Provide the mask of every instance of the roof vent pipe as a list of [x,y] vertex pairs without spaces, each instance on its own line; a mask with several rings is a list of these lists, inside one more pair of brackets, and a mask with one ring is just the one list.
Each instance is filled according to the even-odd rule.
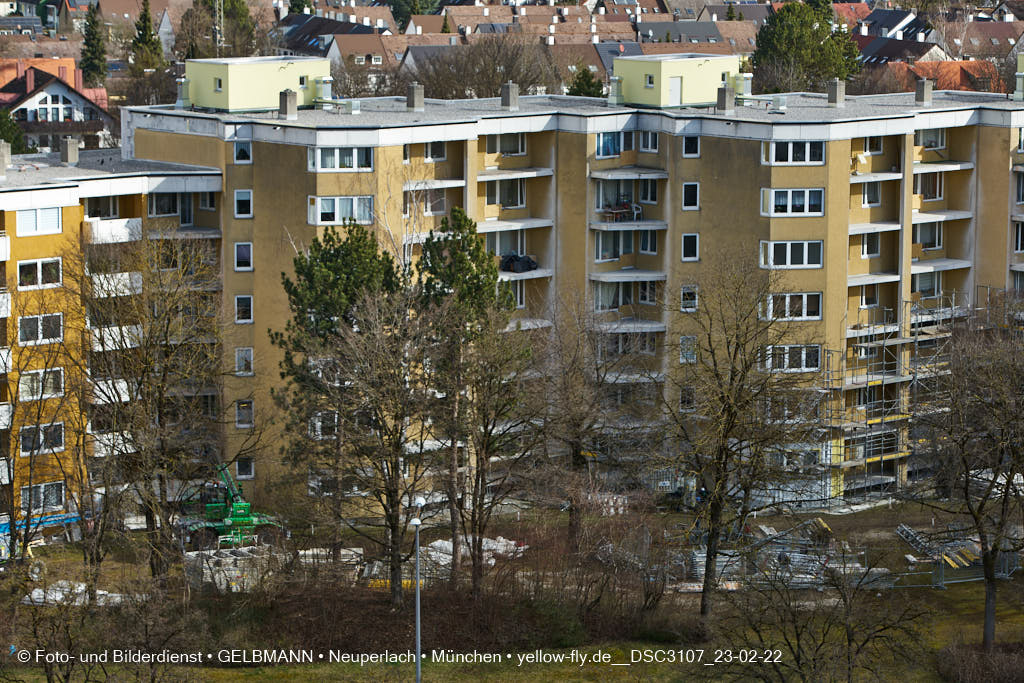
[[414,112],[423,112],[425,108],[424,101],[424,86],[416,82],[412,82],[407,89],[407,111]]
[[831,107],[840,108],[845,107],[845,81],[836,78],[828,83],[828,102]]
[[278,119],[283,120],[288,120],[292,121],[297,120],[297,93],[289,89],[280,92]]
[[731,115],[735,113],[735,90],[730,86],[718,87],[717,94],[716,113],[726,115]]
[[916,82],[915,102],[918,106],[930,106],[932,102],[932,92],[933,86],[931,80],[923,79]]
[[519,88],[517,83],[510,81],[501,86],[501,105],[503,110],[510,111],[519,111]]

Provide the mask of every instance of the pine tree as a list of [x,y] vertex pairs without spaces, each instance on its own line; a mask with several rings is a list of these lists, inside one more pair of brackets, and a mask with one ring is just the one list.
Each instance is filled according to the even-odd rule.
[[596,79],[588,66],[582,63],[577,63],[574,77],[568,89],[567,94],[573,96],[596,97],[602,97],[604,93],[604,86]]
[[444,16],[443,23],[441,29],[441,33],[450,33],[451,31],[448,21],[448,16],[446,13]]
[[155,68],[163,65],[163,49],[160,41],[154,30],[149,0],[143,0],[142,9],[135,25],[136,29],[136,34],[131,43],[131,50],[135,66],[142,69]]
[[23,132],[12,117],[7,109],[0,109],[0,139],[11,143],[11,154],[22,154],[33,152],[34,148],[29,147],[26,142]]
[[732,21],[736,20],[736,13],[734,5],[729,4],[726,14],[726,21]]
[[309,0],[289,0],[288,11],[289,14],[303,14],[305,9],[310,7],[310,3]]
[[103,85],[106,77],[107,67],[104,38],[102,32],[96,4],[91,4],[87,13],[84,32],[84,39],[80,61],[80,67],[83,73],[84,84],[89,87],[98,87]]

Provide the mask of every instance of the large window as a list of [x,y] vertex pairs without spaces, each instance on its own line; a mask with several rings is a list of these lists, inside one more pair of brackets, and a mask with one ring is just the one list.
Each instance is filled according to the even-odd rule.
[[24,316],[19,318],[19,341],[21,345],[31,345],[58,342],[63,339],[63,317],[60,313],[31,316]]
[[922,146],[927,150],[943,149],[946,145],[946,133],[945,129],[924,129],[915,132],[915,146]]
[[61,233],[62,227],[61,209],[58,207],[21,210],[16,212],[16,234],[20,237]]
[[508,133],[510,134],[488,135],[486,141],[486,152],[489,154],[499,153],[504,156],[521,156],[526,154],[526,143],[525,134],[521,133]]
[[326,171],[373,171],[373,147],[328,147],[323,148],[310,149],[308,160],[309,170]]
[[597,158],[610,158],[620,156],[623,151],[631,151],[633,148],[633,132],[616,132],[598,133],[597,138],[597,147],[596,154]]
[[920,294],[921,298],[927,299],[932,298],[937,298],[941,293],[941,272],[934,272],[928,273],[913,274],[911,277],[911,292]]
[[784,142],[762,142],[762,163],[770,165],[820,165],[824,163],[824,141],[800,141]]
[[595,231],[595,261],[606,261],[618,259],[621,255],[633,253],[633,231]]
[[878,293],[877,284],[861,285],[860,308],[872,308],[878,306]]
[[943,175],[940,171],[933,173],[922,173],[914,175],[914,193],[921,195],[924,201],[940,200],[943,196]]
[[62,368],[51,368],[49,369],[22,372],[19,376],[19,401],[31,401],[58,397],[64,394],[64,372]]
[[311,198],[309,221],[310,225],[335,225],[347,223],[353,221],[363,224],[373,223],[373,210],[374,200],[373,196],[341,196],[339,197],[321,197]]
[[64,450],[64,426],[62,422],[52,424],[22,427],[19,434],[20,450],[22,456],[26,456],[43,453],[52,453]]
[[1024,253],[1024,222],[1014,222],[1014,251],[1017,253]]
[[760,246],[760,263],[762,267],[795,269],[806,268],[817,268],[822,266],[822,241],[779,241],[775,242],[761,241]]
[[698,308],[698,285],[681,285],[680,312],[696,312]]
[[782,293],[770,295],[767,300],[767,318],[779,320],[816,320],[821,319],[821,292],[800,292],[798,293]]
[[641,179],[639,182],[639,202],[645,204],[655,204],[658,200],[658,181],[653,179]]
[[435,141],[424,144],[424,159],[426,163],[432,163],[446,160],[446,143],[443,141]]
[[148,213],[149,217],[167,216],[179,214],[179,198],[177,193],[152,193],[148,195]]
[[59,286],[62,282],[62,258],[18,261],[18,289],[38,289]]
[[680,354],[680,364],[691,364],[696,363],[697,357],[697,336],[680,336],[679,340]]
[[634,184],[632,180],[599,180],[596,184],[596,207],[598,210],[607,208],[627,205],[632,203],[634,199]]
[[525,179],[511,179],[507,180],[490,181],[486,183],[486,204],[491,205],[500,204],[503,209],[512,209],[525,208]]
[[921,244],[923,249],[938,249],[942,248],[943,242],[943,222],[932,222],[913,225],[913,242],[917,244]]
[[338,429],[338,413],[335,411],[319,411],[310,419],[309,426],[309,436],[316,440],[334,439],[337,435]]
[[513,230],[488,233],[486,235],[485,242],[487,251],[498,256],[503,256],[509,254],[521,255],[525,254],[525,230]]
[[862,184],[862,207],[874,207],[879,206],[881,202],[880,197],[880,183],[876,181],[877,182],[867,182]]
[[1016,203],[1020,204],[1024,203],[1024,173],[1017,172],[1015,173],[1016,185]]
[[880,233],[866,233],[861,236],[861,258],[874,258],[880,255]]
[[824,193],[823,189],[762,189],[762,202],[761,211],[762,215],[775,216],[820,216],[824,214],[823,199]]
[[87,217],[104,219],[117,218],[119,214],[118,196],[106,196],[104,197],[91,197],[86,199],[86,213]]
[[658,287],[656,281],[641,281],[637,283],[638,287],[638,303],[645,305],[657,305],[657,293]]
[[872,136],[864,138],[863,145],[865,153],[869,155],[879,155],[883,153],[883,140],[882,136]]
[[647,131],[640,131],[639,152],[657,153],[659,150],[659,136],[657,132]]
[[763,357],[763,365],[767,370],[789,372],[795,372],[814,371],[820,369],[820,345],[777,345],[767,347]]
[[599,312],[612,311],[619,309],[622,306],[632,304],[632,283],[617,283],[597,282],[594,286],[595,311]]
[[642,254],[656,255],[658,250],[657,245],[658,239],[656,230],[641,230],[637,231],[639,252]]
[[21,509],[23,513],[36,513],[57,511],[63,509],[65,504],[64,487],[63,482],[50,482],[20,488],[21,502]]

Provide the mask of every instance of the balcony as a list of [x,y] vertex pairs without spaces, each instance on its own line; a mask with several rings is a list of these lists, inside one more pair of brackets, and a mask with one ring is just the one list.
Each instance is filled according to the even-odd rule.
[[92,333],[92,351],[106,351],[131,348],[135,348],[139,345],[142,334],[142,327],[138,325],[114,326],[100,328],[93,328]]
[[661,321],[627,317],[619,320],[600,322],[596,323],[595,327],[599,332],[607,334],[624,334],[657,333],[666,331],[666,325]]
[[104,244],[121,243],[140,240],[142,236],[142,218],[107,219],[87,218],[85,222],[89,226],[90,244]]
[[0,262],[7,262],[10,258],[10,245],[9,238],[5,231],[0,231]]
[[100,298],[127,296],[137,294],[142,291],[142,274],[138,272],[122,272],[120,273],[111,273],[95,274],[91,276],[94,296]]
[[132,399],[127,380],[121,379],[107,379],[93,381],[93,403],[99,405],[127,402]]
[[857,184],[873,182],[882,182],[902,179],[902,173],[898,171],[892,171],[888,172],[855,172],[850,175],[850,184]]
[[0,287],[0,318],[9,318],[11,314],[11,297],[10,292],[6,291],[6,287]]
[[503,180],[527,179],[531,178],[548,177],[553,175],[553,169],[548,167],[526,167],[522,168],[496,169],[488,169],[477,174],[477,182],[486,182]]
[[5,430],[9,430],[12,424],[13,406],[9,403],[0,403],[0,429]]
[[108,432],[110,433],[96,434],[93,435],[93,457],[109,457],[133,453],[137,450],[132,442],[129,432]]
[[850,224],[849,229],[849,235],[852,236],[893,231],[897,231],[901,229],[901,225],[899,221],[879,221],[881,222],[866,223]]
[[590,280],[600,282],[631,282],[654,281],[667,281],[667,273],[664,271],[657,271],[634,268],[623,268],[617,270],[598,272],[593,272],[588,275]]
[[891,271],[882,271],[864,274],[852,275],[847,277],[848,287],[858,287],[866,285],[881,284],[892,282],[898,282],[900,278],[898,273]]
[[952,221],[969,219],[973,217],[973,212],[967,211],[947,209],[926,211],[922,210],[918,210],[922,205],[920,201],[921,195],[913,195],[915,202],[915,208],[910,219],[912,224]]
[[636,166],[624,166],[622,167],[597,170],[593,170],[589,173],[591,178],[601,180],[617,180],[668,179],[669,175],[667,170]]
[[12,369],[11,360],[11,348],[0,348],[0,374],[5,374],[10,373]]
[[515,281],[550,277],[554,274],[552,269],[538,267],[536,256],[532,255],[521,256],[513,254],[507,254],[501,257],[498,276],[498,281]]
[[553,226],[553,219],[547,218],[522,218],[520,219],[492,220],[481,221],[477,223],[477,233],[482,234],[506,231],[549,227]]
[[911,262],[911,274],[929,273],[968,268],[972,266],[971,260],[947,258],[935,258],[915,261]]
[[915,161],[913,164],[913,174],[943,172],[953,172],[963,170],[971,170],[975,168],[974,162],[949,160],[950,161],[928,162]]
[[452,178],[450,179],[426,179],[407,181],[403,183],[403,192],[434,190],[441,189],[465,187],[467,182],[463,179]]

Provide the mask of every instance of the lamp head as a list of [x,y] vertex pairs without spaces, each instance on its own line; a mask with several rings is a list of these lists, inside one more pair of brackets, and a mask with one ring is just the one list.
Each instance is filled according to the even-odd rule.
[[421,526],[422,523],[420,518],[416,517],[416,518],[411,519],[410,523],[413,527],[417,527]]
[[417,496],[414,500],[414,505],[418,508],[423,508],[426,504],[425,498],[421,496]]

